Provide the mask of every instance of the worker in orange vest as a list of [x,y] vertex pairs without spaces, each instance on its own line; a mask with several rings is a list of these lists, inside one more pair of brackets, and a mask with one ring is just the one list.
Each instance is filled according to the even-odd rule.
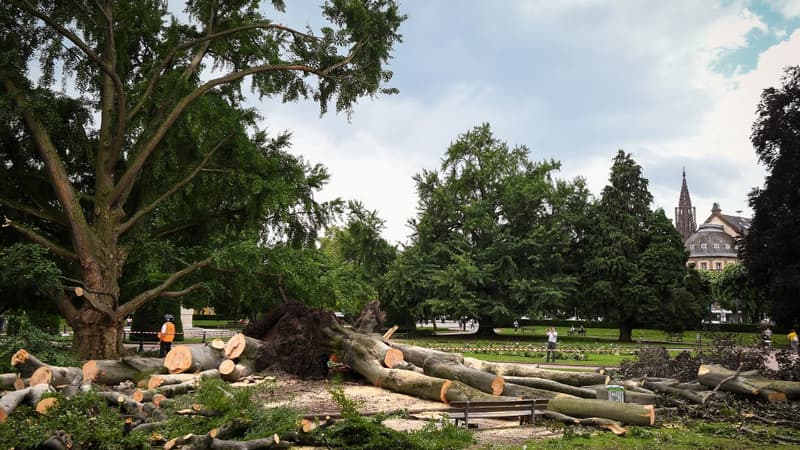
[[174,339],[176,332],[173,315],[167,313],[164,318],[165,322],[158,333],[158,337],[160,342],[160,357],[163,358],[171,349],[171,345]]

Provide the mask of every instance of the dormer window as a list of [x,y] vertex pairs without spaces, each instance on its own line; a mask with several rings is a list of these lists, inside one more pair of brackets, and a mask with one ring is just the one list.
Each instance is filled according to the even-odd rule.
[[720,244],[718,243],[714,243],[713,245],[715,249],[719,249],[720,248]]
[[701,249],[705,249],[707,248],[707,244],[703,243],[704,244],[700,244]]

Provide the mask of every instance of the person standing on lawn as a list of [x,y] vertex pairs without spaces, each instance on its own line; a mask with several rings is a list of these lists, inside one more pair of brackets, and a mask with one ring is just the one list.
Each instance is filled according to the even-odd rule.
[[174,339],[176,332],[174,321],[174,317],[170,314],[166,314],[164,318],[165,321],[158,333],[158,337],[160,342],[160,350],[159,357],[163,359],[171,349],[171,345]]
[[558,333],[555,327],[551,327],[546,331],[547,339],[547,345],[546,362],[550,361],[552,357],[552,362],[556,362],[556,350]]

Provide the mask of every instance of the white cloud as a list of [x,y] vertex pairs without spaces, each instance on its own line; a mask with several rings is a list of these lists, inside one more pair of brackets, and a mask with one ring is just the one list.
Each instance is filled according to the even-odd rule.
[[772,0],[772,6],[781,13],[784,17],[789,18],[795,18],[800,17],[800,3],[796,0]]
[[[448,2],[408,1],[404,8],[411,18],[405,26],[406,42],[398,48],[393,68],[401,94],[360,102],[350,124],[342,116],[328,115],[317,121],[315,108],[309,103],[275,106],[265,102],[268,127],[295,131],[294,149],[312,162],[321,162],[331,169],[332,180],[324,195],[360,199],[387,221],[387,239],[402,242],[408,233],[405,222],[416,215],[416,196],[411,176],[425,168],[436,169],[447,146],[462,133],[483,122],[490,122],[496,136],[512,145],[528,145],[534,160],[553,158],[562,161],[562,178],[584,177],[596,195],[607,182],[612,158],[619,147],[633,153],[649,179],[655,202],[671,216],[679,195],[681,167],[686,166],[691,195],[702,219],[715,200],[729,213],[746,208],[746,194],[763,180],[764,170],[758,165],[748,139],[761,89],[778,84],[783,65],[797,62],[799,33],[762,53],[754,70],[725,76],[710,69],[720,48],[731,49],[746,46],[748,33],[770,31],[770,25],[747,9],[745,0],[715,4],[690,0],[663,2],[622,1],[611,6],[604,2],[590,0],[571,2],[496,2],[489,8],[485,2],[463,2],[454,10]],[[481,22],[491,26],[468,30],[461,25]]]

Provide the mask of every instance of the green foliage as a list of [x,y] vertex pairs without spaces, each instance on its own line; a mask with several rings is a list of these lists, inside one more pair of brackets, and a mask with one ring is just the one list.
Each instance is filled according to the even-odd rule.
[[[348,115],[359,98],[397,92],[386,85],[393,75],[387,68],[394,46],[402,40],[398,28],[405,19],[394,0],[327,1],[319,11],[328,24],[319,29],[285,26],[283,1],[272,1],[274,8],[261,8],[258,1],[191,1],[181,13],[173,14],[164,1],[140,0],[107,4],[35,1],[0,2],[0,58],[4,62],[0,86],[0,214],[9,218],[0,236],[4,248],[23,237],[45,246],[64,261],[64,273],[76,284],[98,292],[96,301],[105,309],[128,314],[169,290],[171,300],[181,292],[188,306],[214,305],[235,312],[253,312],[280,297],[272,296],[290,281],[300,287],[310,282],[288,273],[263,271],[263,247],[310,248],[341,207],[341,202],[318,203],[313,196],[330,178],[326,169],[290,152],[290,133],[266,134],[260,114],[244,105],[245,79],[257,95],[291,102],[306,98],[318,104],[322,114],[330,108]],[[52,280],[51,266],[0,273],[38,277],[31,286],[47,291],[74,328],[96,327],[111,337],[121,318],[87,315],[88,302],[71,305],[62,291],[40,281],[41,276]],[[85,340],[78,347],[87,356],[94,351]],[[97,345],[115,354],[119,345]],[[215,265],[218,270],[199,273]],[[28,300],[27,294],[11,298]]]
[[577,275],[571,239],[578,235],[573,215],[585,208],[588,193],[580,180],[570,183],[554,180],[554,173],[560,166],[555,160],[535,163],[528,160],[528,149],[523,146],[512,148],[494,136],[488,124],[483,124],[461,135],[446,151],[439,171],[426,170],[414,177],[417,187],[420,214],[411,224],[415,232],[412,243],[395,262],[388,272],[384,296],[392,309],[408,311],[414,318],[429,318],[435,315],[478,318],[482,329],[490,331],[496,321],[527,314],[564,312],[567,300],[577,286]]
[[381,233],[385,226],[385,222],[379,218],[376,211],[367,211],[360,202],[352,201],[347,204],[348,214],[344,227],[332,227],[320,243],[320,249],[335,261],[335,269],[331,276],[336,286],[336,309],[350,316],[356,316],[367,302],[376,299],[389,265],[397,257],[397,249],[382,238]]
[[23,308],[39,315],[54,314],[55,310],[46,298],[54,292],[59,292],[62,287],[59,278],[62,274],[61,270],[42,246],[36,244],[22,243],[17,242],[0,250],[0,289],[4,293],[0,298],[0,311]]
[[364,402],[351,399],[346,396],[340,383],[335,383],[330,387],[329,392],[333,400],[337,403],[341,410],[343,418],[352,418],[359,417],[359,408],[363,406]]
[[22,312],[18,314],[10,314],[5,317],[7,321],[6,325],[8,333],[4,336],[0,336],[0,372],[5,373],[13,372],[10,362],[11,356],[22,348],[49,364],[56,366],[79,367],[80,363],[69,354],[69,341],[57,335],[50,334],[33,324],[26,313]]
[[47,415],[43,416],[28,406],[17,407],[5,423],[0,425],[0,440],[5,448],[35,448],[59,430],[66,432],[73,444],[73,448],[114,449],[142,449],[148,447],[147,437],[141,434],[133,433],[128,436],[123,436],[123,428],[119,410],[108,406],[106,400],[92,393],[86,393],[67,399],[60,394],[56,394],[57,402],[49,411]]
[[588,232],[584,249],[587,255],[582,278],[583,290],[581,295],[585,300],[585,310],[620,326],[620,340],[630,341],[633,328],[644,325],[654,325],[666,330],[679,331],[693,328],[700,322],[707,305],[707,299],[695,277],[685,266],[687,255],[679,234],[666,217],[663,210],[650,211],[652,198],[641,168],[630,155],[620,150],[614,158],[608,185],[603,189],[601,198],[596,207],[596,226]]
[[797,294],[800,290],[800,198],[798,194],[800,188],[800,66],[787,67],[781,87],[764,89],[757,112],[758,116],[754,124],[751,139],[760,160],[769,170],[763,188],[755,189],[750,195],[750,205],[755,213],[752,224],[744,240],[744,263],[753,286],[764,291],[767,299],[772,302],[771,316],[781,326],[788,328],[800,324],[800,304],[797,300]]

